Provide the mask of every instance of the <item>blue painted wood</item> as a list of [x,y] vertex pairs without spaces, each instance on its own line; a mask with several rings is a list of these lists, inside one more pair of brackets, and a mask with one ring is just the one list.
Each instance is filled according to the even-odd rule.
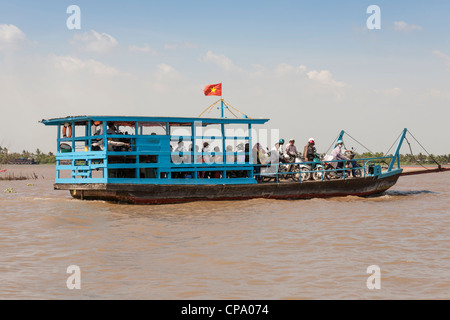
[[[228,155],[237,155],[237,152],[225,152],[225,145],[227,140],[245,140],[251,142],[251,124],[263,124],[269,119],[229,119],[162,117],[135,117],[81,116],[42,120],[45,125],[57,126],[57,147],[56,183],[71,183],[76,184],[99,183],[178,184],[252,184],[257,182],[252,175],[254,167],[252,163],[198,163],[197,156],[214,155],[224,157]],[[182,156],[189,161],[180,164],[171,162],[177,159],[179,153],[170,151],[171,143],[178,142],[180,138],[194,145],[200,140],[221,141],[222,148],[221,152],[183,152]],[[185,126],[191,126],[191,135],[144,135],[138,129],[141,122],[163,123],[167,133],[170,125],[181,124]],[[225,136],[225,124],[247,124],[249,128],[249,136]],[[220,124],[221,130],[221,136],[205,136],[197,135],[195,128],[209,124]],[[129,141],[131,149],[127,151],[114,151],[108,150],[107,139],[121,140],[125,139]],[[107,134],[109,122],[117,122],[118,126],[126,124],[135,128],[130,134]],[[213,179],[199,179],[197,174],[205,171],[212,172],[221,172],[223,178]],[[228,171],[247,171],[251,178],[227,178]],[[61,135],[63,123],[71,123],[73,136],[65,139]],[[134,178],[113,178],[120,170],[135,170]],[[189,173],[192,179],[175,179],[174,175],[180,172]],[[103,151],[93,151],[92,143],[102,141]],[[61,152],[59,145],[65,143],[72,147],[72,152]],[[145,172],[150,169],[155,178],[140,178],[141,172]],[[86,126],[80,136],[76,136],[75,126]],[[92,178],[92,174],[97,170],[103,173],[103,178]],[[61,171],[69,171],[72,178],[61,178]],[[92,130],[95,121],[101,121],[101,125]],[[156,156],[152,163],[148,163],[148,156]],[[251,157],[251,151],[245,154]],[[129,177],[132,171],[127,171]]]

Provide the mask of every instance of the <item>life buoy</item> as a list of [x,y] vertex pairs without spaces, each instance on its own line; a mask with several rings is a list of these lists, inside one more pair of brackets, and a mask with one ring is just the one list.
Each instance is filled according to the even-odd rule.
[[[66,123],[65,125],[64,123],[62,134],[63,132],[63,138],[71,138],[72,136],[72,126],[70,124]],[[68,133],[67,131],[68,128]]]

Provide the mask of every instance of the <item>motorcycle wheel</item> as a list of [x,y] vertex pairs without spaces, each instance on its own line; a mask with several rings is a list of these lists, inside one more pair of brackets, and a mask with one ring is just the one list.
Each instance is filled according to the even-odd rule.
[[300,170],[301,179],[302,181],[306,181],[310,179],[311,177],[311,173],[309,168],[305,167],[301,167]]
[[286,179],[286,175],[285,174],[281,174],[279,173],[283,173],[287,172],[287,167],[284,165],[280,165],[278,171],[279,175],[278,176],[279,181],[281,179]]
[[326,172],[322,171],[325,169],[321,166],[316,166],[312,175],[313,179],[316,181],[320,181],[326,178]]
[[293,174],[291,174],[291,179],[295,182],[301,181],[300,180],[300,171],[298,166],[294,166],[294,168],[292,170]]
[[355,177],[359,178],[362,177],[363,173],[362,169],[355,169]]

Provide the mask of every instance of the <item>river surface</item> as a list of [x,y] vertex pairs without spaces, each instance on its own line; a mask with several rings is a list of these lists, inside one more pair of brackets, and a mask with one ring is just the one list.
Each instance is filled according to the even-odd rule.
[[[54,166],[5,166],[6,174],[35,174],[39,179],[23,181],[0,181],[0,299],[450,299],[450,172],[401,177],[396,185],[384,195],[374,198],[347,197],[343,198],[302,200],[265,200],[206,202],[153,206],[138,206],[73,200],[66,191],[53,191]],[[74,264],[79,267],[81,289],[69,290],[66,282],[71,275],[66,269]],[[367,273],[368,266],[379,266],[379,272]],[[371,283],[380,285],[380,289],[368,289],[368,277]]]

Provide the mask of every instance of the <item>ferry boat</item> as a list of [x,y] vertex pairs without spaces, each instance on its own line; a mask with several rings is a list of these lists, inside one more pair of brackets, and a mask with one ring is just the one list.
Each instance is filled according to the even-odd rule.
[[[157,204],[220,200],[239,200],[259,198],[276,199],[302,199],[344,196],[368,196],[380,194],[392,187],[401,175],[399,152],[407,130],[403,129],[394,155],[378,158],[358,159],[359,177],[351,177],[343,164],[342,169],[321,170],[318,181],[301,179],[307,171],[299,172],[300,163],[294,163],[292,171],[280,171],[281,164],[273,164],[271,173],[264,173],[264,167],[254,162],[252,129],[256,126],[265,124],[269,119],[234,118],[168,117],[96,116],[71,116],[62,118],[45,119],[41,121],[44,125],[56,127],[57,136],[56,171],[55,190],[68,190],[74,198],[85,200],[100,200],[136,204]],[[327,179],[327,171],[342,171],[337,179]],[[383,168],[377,161],[385,161],[389,165]],[[341,131],[339,138],[343,139],[345,132]],[[264,176],[274,178],[266,182]]]

